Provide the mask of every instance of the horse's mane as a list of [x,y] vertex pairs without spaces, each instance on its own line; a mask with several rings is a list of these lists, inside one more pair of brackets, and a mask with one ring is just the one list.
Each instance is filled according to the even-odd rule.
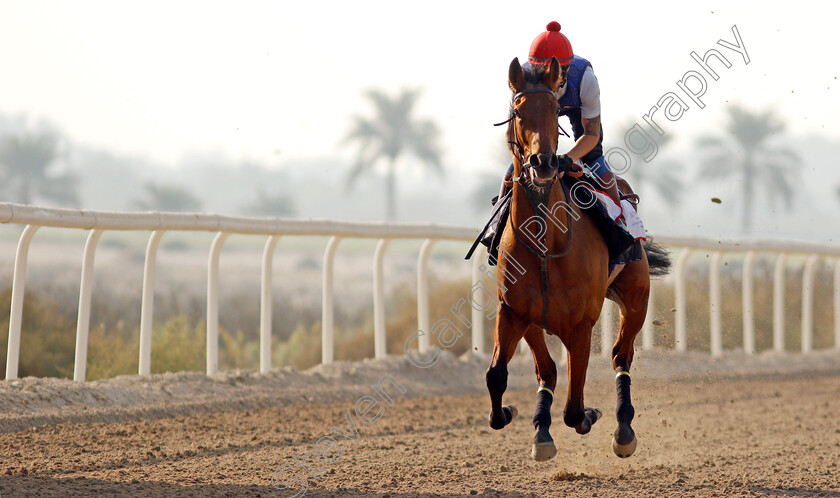
[[542,65],[535,65],[531,64],[528,68],[523,68],[526,82],[532,84],[543,84],[543,79],[548,70],[548,66]]

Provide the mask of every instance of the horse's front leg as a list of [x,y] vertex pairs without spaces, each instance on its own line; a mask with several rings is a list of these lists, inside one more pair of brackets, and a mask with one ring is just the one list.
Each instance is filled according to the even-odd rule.
[[494,340],[494,350],[490,365],[486,373],[486,381],[491,400],[491,411],[489,421],[491,427],[497,430],[501,429],[511,422],[518,412],[513,405],[502,406],[502,398],[507,386],[508,371],[507,366],[514,353],[517,346],[528,327],[527,323],[518,318],[507,304],[502,301],[497,318]]
[[539,383],[537,394],[537,407],[533,419],[533,423],[536,431],[531,456],[537,461],[547,461],[557,454],[556,447],[549,431],[551,423],[551,416],[550,409],[553,401],[557,375],[556,365],[547,348],[545,340],[545,334],[542,330],[535,327],[530,327],[525,334],[525,338],[533,353],[537,378]]
[[599,409],[584,407],[584,388],[590,352],[592,323],[585,323],[577,326],[564,340],[567,350],[567,364],[569,383],[569,387],[564,417],[564,422],[567,426],[575,428],[576,432],[582,435],[588,433],[592,425],[603,415]]

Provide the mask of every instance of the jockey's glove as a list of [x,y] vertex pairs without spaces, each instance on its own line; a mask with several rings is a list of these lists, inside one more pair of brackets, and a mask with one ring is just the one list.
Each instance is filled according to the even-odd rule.
[[572,168],[574,161],[570,157],[565,154],[557,156],[560,164],[559,165],[558,172],[570,172]]

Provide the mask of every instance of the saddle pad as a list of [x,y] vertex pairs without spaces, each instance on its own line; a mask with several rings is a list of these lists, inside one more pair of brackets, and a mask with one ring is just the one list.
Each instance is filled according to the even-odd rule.
[[[590,216],[604,239],[608,249],[610,263],[621,264],[640,259],[640,246],[637,241],[643,239],[644,229],[640,219],[636,216],[637,223],[631,223],[636,233],[641,233],[641,237],[637,238],[616,222],[603,203],[599,202],[594,189],[590,188],[577,189],[576,194],[581,205],[586,206],[581,208],[583,212]],[[511,197],[508,196],[499,210],[495,214],[494,218],[479,236],[478,240],[488,247],[488,262],[491,267],[497,264],[499,242],[509,216]],[[561,181],[565,181],[570,190],[580,179],[564,176]],[[631,206],[624,208],[629,212],[635,213]],[[617,212],[618,207],[612,202]],[[591,186],[584,182],[585,187]]]
[[[615,219],[611,217],[603,203],[597,202],[597,197],[593,188],[587,183],[582,180],[565,175],[562,179],[571,190],[577,182],[583,182],[586,188],[579,188],[574,191],[579,206],[589,206],[581,208],[593,221],[603,237],[608,248],[610,262],[626,262],[627,256],[625,252],[634,245],[635,239],[625,228],[616,223]],[[619,207],[612,203],[617,211]]]
[[625,199],[621,200],[621,207],[619,207],[611,197],[603,191],[597,190],[588,184],[583,184],[593,192],[604,207],[611,219],[620,224],[633,236],[635,240],[646,240],[645,229],[643,224],[638,214],[630,202]]

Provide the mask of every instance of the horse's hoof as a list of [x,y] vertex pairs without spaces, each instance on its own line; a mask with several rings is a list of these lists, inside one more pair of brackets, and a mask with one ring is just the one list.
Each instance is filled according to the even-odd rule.
[[613,438],[612,443],[614,453],[620,458],[626,458],[632,456],[636,449],[638,441],[634,436],[630,443],[622,445],[617,442],[615,438]]
[[547,426],[540,425],[537,429],[534,438],[531,455],[535,461],[546,461],[554,457],[557,452],[556,447]]
[[507,425],[514,419],[518,416],[518,409],[513,405],[506,405],[502,407],[507,420]]
[[581,435],[584,435],[589,433],[593,425],[601,418],[602,414],[601,410],[594,408],[590,408],[586,407],[585,410],[585,414],[584,419],[579,425],[575,427],[576,432]]
[[638,442],[634,432],[629,424],[621,423],[614,433],[612,443],[614,453],[621,458],[626,458],[631,456],[635,452]]
[[557,449],[553,441],[548,442],[538,443],[535,442],[532,447],[531,455],[534,460],[539,462],[551,460],[557,453]]
[[490,417],[489,418],[489,424],[492,429],[496,430],[500,430],[506,426],[505,422],[503,417],[494,418],[491,413]]
[[518,410],[512,405],[504,405],[502,408],[500,417],[494,418],[492,410],[489,419],[489,424],[492,429],[496,430],[500,430],[510,423],[518,414]]

